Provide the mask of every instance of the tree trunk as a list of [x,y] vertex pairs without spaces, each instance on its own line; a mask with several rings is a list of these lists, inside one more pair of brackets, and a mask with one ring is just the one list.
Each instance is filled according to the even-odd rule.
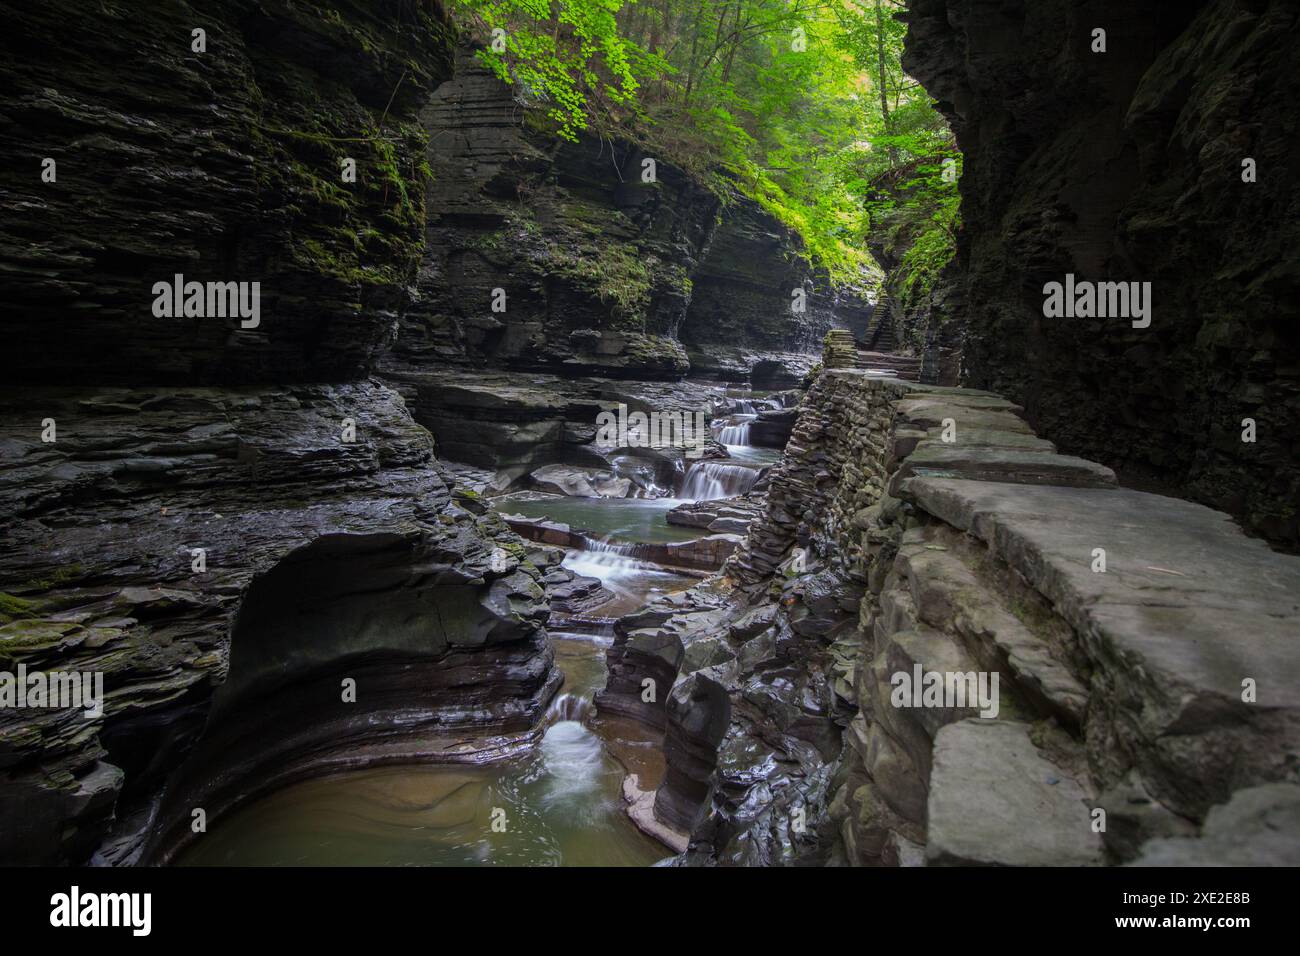
[[693,85],[701,23],[703,18],[706,0],[701,0],[697,11],[692,30],[692,39],[689,63],[683,101],[683,107],[688,107]]
[[877,34],[878,72],[878,82],[883,124],[887,133],[889,128],[889,118],[890,114],[887,94],[886,81],[884,22],[881,0],[875,0],[875,10]]

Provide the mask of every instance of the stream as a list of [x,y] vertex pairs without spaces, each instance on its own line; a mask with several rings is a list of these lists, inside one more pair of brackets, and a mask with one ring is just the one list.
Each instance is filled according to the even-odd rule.
[[[176,863],[193,866],[430,866],[491,865],[646,866],[672,855],[670,850],[639,831],[623,811],[622,786],[626,773],[638,773],[643,788],[656,788],[663,774],[662,735],[634,721],[597,715],[592,700],[606,680],[605,656],[611,633],[581,634],[550,630],[564,684],[549,708],[541,742],[523,756],[485,766],[408,764],[353,771],[297,783],[256,800],[215,822],[210,832],[189,846]],[[727,443],[733,462],[698,462],[685,473],[681,498],[618,499],[509,496],[493,505],[500,510],[568,523],[592,533],[594,549],[568,551],[563,565],[579,574],[599,578],[615,597],[596,611],[605,619],[634,611],[656,593],[687,588],[697,580],[635,558],[635,544],[687,541],[706,532],[666,524],[665,513],[685,500],[725,496],[751,487],[759,468],[779,458],[780,451]],[[715,431],[737,428],[727,419],[714,423]],[[746,438],[732,429],[727,439]]]

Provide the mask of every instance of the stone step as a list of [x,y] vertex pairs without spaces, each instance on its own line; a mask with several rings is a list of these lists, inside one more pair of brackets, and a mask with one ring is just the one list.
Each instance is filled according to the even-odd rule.
[[855,357],[854,366],[860,369],[884,372],[893,372],[901,379],[914,382],[918,381],[922,363],[921,358],[890,354],[882,352],[858,350]]
[[991,432],[1025,436],[1028,440],[1036,437],[1032,429],[1019,415],[1024,410],[1018,405],[997,397],[948,395],[919,395],[901,399],[895,405],[895,432],[919,432],[928,434],[931,430],[938,430],[941,438],[946,429],[953,436],[957,445],[963,445],[968,435]]
[[1037,450],[952,444],[927,440],[918,444],[914,450],[900,465],[890,480],[889,494],[907,500],[907,485],[916,476],[958,478],[988,481],[1078,487],[1114,487],[1117,483],[1115,473],[1106,466],[1081,458]]
[[901,308],[894,298],[883,295],[878,302],[871,318],[871,325],[864,336],[864,345],[869,349],[885,352],[892,351],[895,345],[893,326],[893,318],[901,312]]
[[[948,724],[979,715],[979,708],[972,700],[965,706],[911,706],[904,694],[903,706],[895,706],[894,695],[898,675],[913,677],[918,666],[924,674],[970,673],[978,670],[979,665],[951,636],[933,628],[917,626],[877,638],[878,654],[871,663],[870,674],[874,686],[860,689],[870,692],[860,696],[859,705],[869,704],[876,720],[898,744],[923,781],[929,781],[933,743],[940,730]],[[868,762],[868,772],[876,772]]]
[[867,349],[858,347],[857,356],[862,363],[874,362],[886,367],[905,368],[919,368],[922,362],[920,357],[896,354],[887,350]]
[[1005,704],[1013,696],[1024,699],[1037,713],[1053,715],[1075,731],[1083,726],[1089,691],[1071,669],[1067,659],[1082,657],[1072,633],[1052,615],[1045,602],[1031,601],[1028,595],[1006,596],[1013,585],[1004,581],[997,589],[976,573],[981,546],[942,526],[931,526],[908,531],[899,547],[894,570],[908,585],[918,622],[958,637],[984,670],[1000,672],[999,688]]
[[944,726],[936,737],[927,808],[928,825],[925,855],[928,865],[1076,866],[1101,864],[1104,858],[1099,834],[1093,832],[1089,796],[1077,780],[1045,757],[1032,742],[1027,724],[975,718]]
[[[908,494],[923,510],[980,539],[1051,604],[1079,636],[1081,649],[1106,681],[1107,694],[1094,697],[1089,712],[1089,739],[1111,739],[1126,750],[1145,754],[1144,776],[1154,795],[1176,812],[1195,820],[1238,787],[1281,779],[1287,773],[1285,754],[1300,749],[1300,558],[1279,554],[1244,534],[1227,515],[1194,503],[1126,489],[1073,488],[919,477],[909,483]],[[1103,551],[1106,570],[1094,570]]]

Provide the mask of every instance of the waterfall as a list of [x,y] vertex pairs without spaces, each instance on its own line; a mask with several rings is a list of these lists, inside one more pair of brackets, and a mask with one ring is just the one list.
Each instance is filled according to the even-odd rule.
[[662,572],[659,566],[641,558],[649,550],[647,545],[630,542],[615,542],[607,539],[584,537],[580,549],[570,551],[563,562],[565,567],[583,576],[600,578],[608,588],[618,593],[622,591],[620,583],[623,579],[640,575],[644,576],[646,572]]
[[756,414],[734,415],[729,423],[721,425],[717,431],[716,439],[724,445],[743,446],[749,446],[749,439],[750,423],[756,419]]
[[582,550],[592,552],[631,556],[635,554],[635,549],[639,546],[635,543],[619,542],[612,541],[607,538],[592,538],[584,537]]
[[584,724],[593,711],[592,702],[587,698],[573,693],[561,693],[554,698],[548,709],[545,723],[551,724],[563,721],[576,721]]
[[712,500],[737,496],[748,492],[756,482],[759,474],[758,470],[740,465],[729,464],[713,461],[695,462],[687,471],[681,497],[687,500]]
[[750,426],[748,422],[725,426],[720,430],[719,441],[725,445],[732,445],[741,446],[749,444],[749,434]]
[[580,552],[598,563],[605,559],[612,563],[617,563],[617,559],[635,560],[644,556],[649,549],[645,544],[634,542],[621,542],[613,541],[607,538],[594,538],[583,536]]

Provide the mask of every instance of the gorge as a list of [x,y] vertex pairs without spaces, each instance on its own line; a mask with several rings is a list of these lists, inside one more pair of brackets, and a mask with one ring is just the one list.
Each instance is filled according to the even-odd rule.
[[[507,84],[492,63],[488,13],[420,0],[231,0],[82,3],[5,4],[0,323],[9,373],[0,393],[0,671],[91,673],[104,685],[102,709],[0,706],[0,863],[30,866],[234,865],[927,866],[1293,865],[1300,861],[1300,473],[1294,136],[1300,57],[1298,11],[1280,0],[1203,0],[1172,10],[1154,0],[916,0],[858,11],[898,45],[925,119],[963,163],[950,191],[925,192],[939,155],[908,155],[903,124],[866,147],[887,170],[859,188],[868,231],[777,190],[740,161],[690,162],[689,125],[635,114],[572,133],[524,64]],[[1043,289],[1068,280],[1149,288],[1128,319],[1047,313]],[[180,290],[182,279],[232,293],[227,309],[155,308],[155,283]],[[902,675],[941,675],[957,694],[892,703]],[[733,70],[722,41],[742,3],[717,5],[715,73]],[[631,5],[617,25],[651,33],[649,5]],[[864,258],[837,260],[827,234]]]

